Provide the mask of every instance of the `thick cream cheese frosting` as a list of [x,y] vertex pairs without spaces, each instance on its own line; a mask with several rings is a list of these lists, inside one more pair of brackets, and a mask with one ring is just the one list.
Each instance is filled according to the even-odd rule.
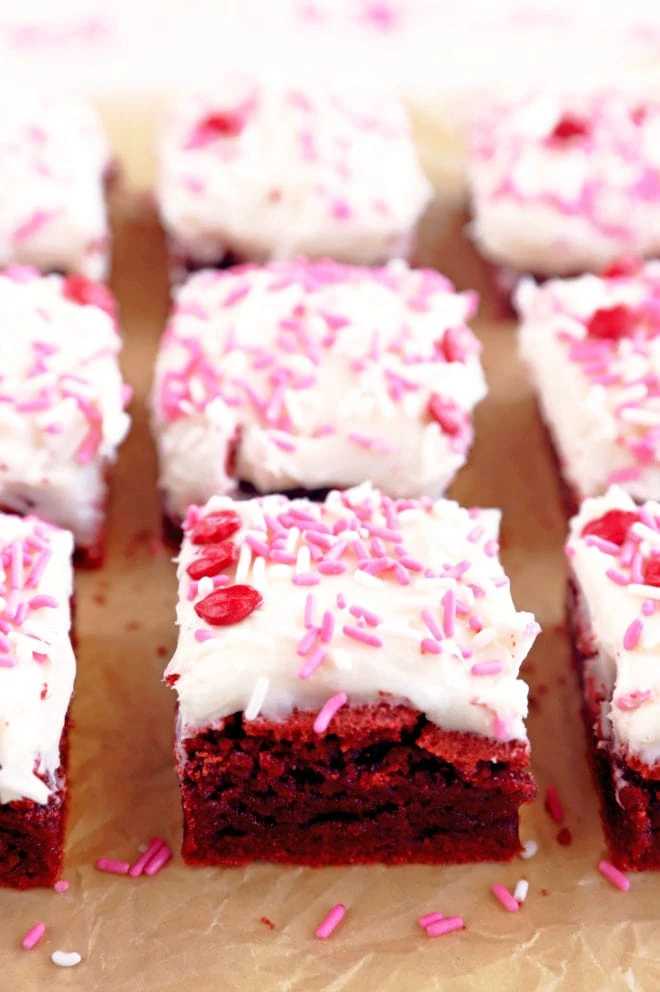
[[207,272],[191,277],[179,293],[157,359],[152,404],[154,429],[160,456],[160,480],[169,512],[182,517],[190,503],[204,503],[212,494],[232,492],[238,478],[263,492],[350,486],[370,478],[393,496],[439,495],[464,462],[472,436],[471,411],[486,391],[477,341],[466,323],[475,310],[474,294],[457,294],[447,280],[431,270],[412,270],[400,260],[378,270],[301,260]]
[[[259,714],[274,720],[284,719],[294,710],[318,710],[334,695],[345,692],[349,704],[376,703],[384,698],[415,707],[445,730],[475,733],[503,741],[526,740],[527,687],[518,672],[539,631],[532,615],[515,610],[508,583],[497,556],[498,512],[465,509],[447,500],[390,500],[366,483],[344,493],[333,491],[322,504],[275,495],[243,502],[215,496],[203,509],[190,508],[179,560],[178,644],[165,676],[178,692],[180,732],[184,738],[241,710],[249,721]],[[208,546],[196,544],[198,524],[223,511],[235,514],[237,561],[215,577],[190,578],[189,567],[209,553]],[[248,583],[262,595],[264,603],[242,621],[215,627],[197,614],[201,602],[214,591]]]
[[256,261],[306,256],[323,257],[370,265],[409,253],[414,229],[431,196],[431,187],[421,171],[405,110],[399,98],[360,87],[349,89],[306,82],[298,86],[275,77],[266,81],[233,74],[203,93],[184,96],[170,108],[161,134],[157,193],[161,215],[176,256],[197,266],[217,263],[225,253]]
[[18,94],[9,91],[0,101],[0,269],[12,263],[32,265],[44,271],[78,272],[92,279],[104,279],[108,276],[110,235],[105,200],[105,182],[111,162],[110,150],[99,119],[92,107],[74,97],[46,91],[32,92],[23,90]]
[[[34,512],[45,519],[73,531],[78,546],[88,547],[97,539],[104,519],[105,473],[130,425],[124,408],[129,397],[117,362],[122,343],[113,317],[98,305],[83,305],[75,299],[81,284],[59,275],[41,276],[33,269],[14,266],[0,276],[0,505],[22,513]],[[82,283],[93,294],[108,294],[104,287]]]
[[70,637],[71,622],[70,601],[73,592],[72,535],[35,519],[0,514],[0,805],[24,798],[44,805],[62,783],[60,743],[74,682],[76,664]]

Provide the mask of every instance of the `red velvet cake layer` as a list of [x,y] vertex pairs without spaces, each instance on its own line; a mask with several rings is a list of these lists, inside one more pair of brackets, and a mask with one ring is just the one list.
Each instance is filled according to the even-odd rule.
[[60,773],[64,784],[52,795],[48,804],[42,805],[30,800],[21,800],[0,806],[0,887],[26,889],[41,886],[52,886],[58,878],[62,867],[67,807],[66,798],[66,769],[68,761],[68,730],[64,731],[61,747],[62,761]]
[[583,696],[582,710],[588,742],[588,756],[601,799],[601,816],[612,860],[620,869],[635,870],[660,868],[660,768],[648,769],[637,762],[634,768],[627,759],[613,750],[611,741],[601,730],[600,704],[605,701],[590,689],[586,665],[593,655],[590,649],[592,642],[589,632],[583,629],[579,619],[576,590],[573,584],[569,583],[567,597],[567,610],[569,627],[571,631],[574,657]]
[[534,798],[535,788],[529,769],[528,747],[519,742],[503,744],[473,735],[441,731],[410,707],[382,705],[346,708],[333,718],[332,733],[316,734],[312,727],[316,714],[299,712],[279,723],[258,719],[246,723],[240,713],[228,718],[222,727],[207,730],[181,743],[177,766],[184,808],[184,858],[188,863],[238,865],[257,860],[318,866],[357,863],[459,863],[508,860],[519,852],[518,807]]

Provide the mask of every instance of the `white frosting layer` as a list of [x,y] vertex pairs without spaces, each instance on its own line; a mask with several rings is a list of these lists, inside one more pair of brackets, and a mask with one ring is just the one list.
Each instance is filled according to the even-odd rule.
[[[241,548],[237,564],[218,577],[192,582],[186,570],[205,550],[191,540],[199,511],[191,508],[179,561],[178,646],[165,674],[178,692],[181,733],[184,737],[235,712],[247,710],[246,718],[284,719],[294,710],[316,711],[335,693],[346,693],[349,704],[375,703],[383,699],[411,705],[444,729],[478,734],[502,740],[526,740],[527,687],[517,674],[540,629],[530,614],[516,612],[497,553],[498,514],[494,511],[466,510],[451,501],[393,502],[365,484],[343,494],[334,491],[322,504],[275,495],[243,502],[215,496],[201,512],[203,516],[228,508],[240,516],[241,530],[230,538]],[[249,583],[261,592],[264,604],[244,620],[224,627],[210,626],[194,609],[214,585]],[[266,559],[257,539],[271,548],[281,545],[295,563]],[[319,647],[325,657],[308,679],[298,676],[301,667]],[[368,645],[344,632],[347,626],[375,636],[382,646]],[[433,633],[421,614],[428,610],[436,627]],[[483,663],[492,663],[493,672],[475,675]],[[327,574],[328,562],[339,563],[338,574]],[[323,528],[319,545],[315,527]]]
[[0,100],[0,268],[13,263],[33,265],[42,270],[79,272],[93,279],[103,279],[108,275],[110,238],[105,201],[105,178],[111,162],[109,147],[97,115],[91,107],[75,98],[45,91],[37,94],[22,91],[17,95],[12,89]]
[[402,102],[390,95],[307,83],[299,87],[276,78],[265,81],[230,75],[209,92],[184,97],[170,109],[161,138],[158,196],[162,218],[176,254],[197,265],[215,264],[227,252],[255,261],[296,257],[328,257],[360,264],[374,264],[408,253],[416,223],[430,199],[431,189],[421,170]]
[[[492,261],[523,271],[550,275],[598,270],[621,253],[656,255],[660,248],[660,103],[619,94],[579,98],[545,94],[493,109],[474,131],[468,169],[473,214],[472,233],[482,253]],[[571,137],[569,124],[564,137],[552,137],[558,123],[569,121],[582,126],[585,132]]]
[[[582,536],[584,526],[613,510],[639,511],[633,499],[617,487],[612,487],[605,496],[585,500],[578,514],[571,522],[567,548],[570,565],[579,589],[582,607],[594,638],[594,656],[589,665],[589,673],[596,683],[592,688],[604,696],[603,729],[611,734],[615,747],[627,757],[633,755],[650,767],[660,760],[660,588],[656,585],[647,585],[644,580],[645,563],[660,552],[660,504],[649,502],[644,507],[647,521],[654,524],[650,527],[642,521],[633,524],[625,545],[602,550],[594,536]],[[636,642],[627,639],[628,628],[637,621],[641,621],[641,632]],[[638,557],[634,564],[629,563],[628,545]]]
[[[0,723],[0,805],[25,798],[44,805],[63,782],[60,764],[60,743],[66,715],[72,694],[76,664],[70,638],[71,621],[70,600],[73,592],[72,535],[46,525],[34,518],[23,518],[0,514]],[[12,567],[13,547],[18,548],[19,573]],[[41,603],[34,597],[48,597]]]
[[[536,389],[542,414],[556,445],[564,476],[579,498],[602,494],[611,483],[618,482],[637,499],[647,499],[660,492],[660,448],[658,432],[660,425],[660,324],[657,307],[660,296],[660,263],[647,263],[639,272],[628,277],[603,279],[590,275],[571,280],[554,280],[537,287],[531,281],[521,284],[515,299],[521,316],[520,347]],[[597,338],[587,331],[597,312],[623,306],[631,313],[629,331],[618,339]]]
[[[41,277],[33,270],[10,270],[0,277],[0,505],[21,513],[34,512],[45,519],[73,531],[78,547],[90,547],[98,538],[104,519],[105,473],[130,425],[124,406],[127,401],[118,362],[121,340],[112,317],[97,305],[82,305],[65,297],[71,282],[58,275]],[[108,292],[102,287],[92,286],[92,291]]]
[[[153,421],[160,457],[160,480],[169,511],[182,517],[189,505],[233,490],[235,483],[226,470],[229,445],[237,436],[236,477],[263,492],[354,485],[369,478],[393,496],[439,495],[464,462],[471,437],[471,410],[486,393],[477,341],[464,323],[474,311],[474,295],[455,293],[450,283],[433,271],[411,270],[401,261],[379,270],[299,261],[196,274],[181,289],[157,359],[153,400]],[[447,433],[428,412],[432,393],[455,406],[460,425],[456,434]]]

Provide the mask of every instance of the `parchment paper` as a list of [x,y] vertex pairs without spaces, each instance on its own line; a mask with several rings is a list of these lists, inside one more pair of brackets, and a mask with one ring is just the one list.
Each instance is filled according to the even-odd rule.
[[[186,868],[178,855],[181,816],[171,753],[173,693],[159,682],[174,641],[174,575],[170,550],[162,548],[154,459],[144,407],[154,353],[168,307],[164,243],[145,195],[124,194],[117,206],[114,287],[120,298],[126,339],[124,371],[136,390],[133,429],[113,475],[107,560],[101,572],[78,574],[79,669],[73,715],[70,819],[64,877],[72,883],[67,894],[0,892],[0,992],[56,990],[246,992],[259,990],[393,992],[492,990],[651,990],[660,988],[659,876],[634,874],[628,895],[613,890],[595,870],[604,848],[596,797],[587,768],[577,689],[563,626],[564,565],[562,552],[565,524],[553,461],[515,350],[513,325],[497,322],[483,267],[465,240],[458,220],[448,226],[443,211],[431,211],[424,225],[422,261],[438,266],[461,287],[477,287],[483,299],[478,328],[491,392],[476,414],[476,448],[451,493],[466,504],[496,505],[504,510],[503,555],[518,606],[534,611],[545,629],[524,671],[533,689],[529,726],[540,795],[550,783],[558,786],[573,843],[563,847],[540,799],[523,815],[522,836],[540,843],[537,857],[503,866],[300,869],[260,865],[236,870]],[[153,834],[164,834],[178,853],[156,878],[134,880],[97,873],[93,861],[102,855],[131,860]],[[418,915],[433,910],[465,916],[467,931],[431,940],[417,926]],[[498,880],[511,887],[523,876],[531,882],[527,903],[516,916],[505,912],[489,893]],[[314,928],[332,905],[341,900],[349,910],[331,940],[315,941]],[[114,133],[142,177],[149,171],[120,115],[113,118]],[[20,949],[21,936],[39,919],[48,925],[47,937],[31,953]],[[49,956],[56,948],[81,952],[84,963],[70,971],[54,967]]]

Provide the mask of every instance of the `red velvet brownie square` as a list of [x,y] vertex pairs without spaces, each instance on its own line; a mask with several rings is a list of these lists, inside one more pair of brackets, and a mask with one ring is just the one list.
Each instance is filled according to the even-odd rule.
[[603,494],[611,484],[619,484],[637,500],[660,497],[660,262],[637,263],[631,260],[615,265],[604,275],[549,281],[539,288],[527,280],[517,291],[517,303],[521,314],[520,347],[538,395],[540,409],[556,449],[564,479],[576,500]]
[[66,716],[73,690],[76,664],[71,639],[71,601],[73,593],[72,535],[34,518],[0,514],[0,886],[20,888],[54,884],[62,864],[67,786]]
[[456,862],[510,859],[519,849],[518,810],[535,795],[526,731],[527,687],[517,673],[539,630],[531,614],[516,612],[497,553],[498,512],[466,509],[446,500],[393,500],[366,484],[343,493],[332,491],[323,504],[276,495],[238,502],[220,496],[188,511],[179,561],[178,647],[165,675],[178,694],[176,763],[184,811],[184,858],[194,864],[241,864],[256,860],[317,865],[357,863]]
[[575,656],[583,692],[583,709],[596,779],[601,793],[603,822],[614,862],[624,869],[660,868],[660,579],[660,504],[652,501],[639,506],[617,486],[602,497],[587,499],[571,522],[567,550],[571,576],[569,588],[569,618],[573,635]]
[[299,260],[200,273],[190,278],[178,294],[157,360],[152,403],[153,425],[160,458],[160,481],[168,514],[181,521],[189,504],[206,502],[212,495],[234,493],[239,482],[251,484],[260,493],[348,487],[369,479],[394,497],[439,496],[465,461],[472,439],[472,408],[486,393],[477,340],[467,325],[477,303],[473,293],[457,293],[446,279],[432,270],[413,270],[400,261],[375,269]]
[[73,532],[78,550],[90,564],[98,562],[101,554],[107,492],[106,475],[130,424],[125,409],[131,390],[123,383],[118,361],[122,341],[117,329],[114,298],[105,287],[78,275],[40,275],[35,269],[14,265],[0,275],[0,508],[19,513],[31,513]]
[[342,85],[337,79],[329,86],[308,79],[303,86],[280,78],[262,79],[241,75],[228,75],[213,89],[180,98],[171,106],[161,135],[157,195],[161,216],[170,244],[176,274],[238,260],[259,262],[303,256],[370,265],[409,255],[419,218],[431,198],[431,188],[420,167],[410,125],[402,102],[397,95]]
[[92,106],[72,96],[54,92],[29,93],[19,87],[19,92],[8,92],[0,103],[0,269],[15,263],[34,266],[45,272],[77,273],[96,280],[103,280],[109,275],[110,233],[106,205],[106,187],[112,164],[110,149],[99,119]]

